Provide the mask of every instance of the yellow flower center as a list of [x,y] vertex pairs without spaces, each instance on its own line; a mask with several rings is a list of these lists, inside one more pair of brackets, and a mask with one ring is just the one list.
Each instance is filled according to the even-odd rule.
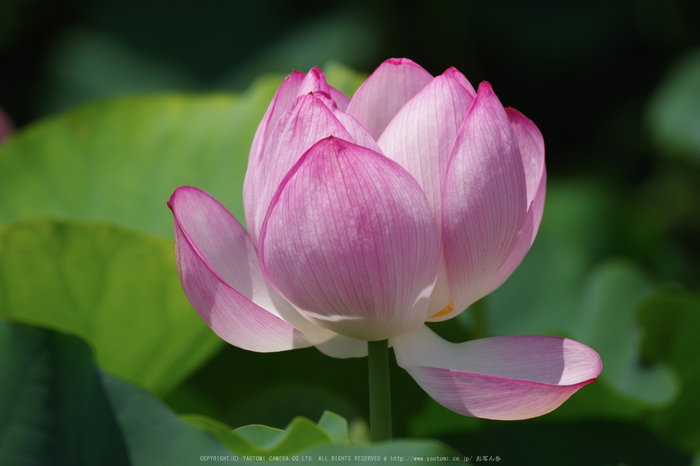
[[454,304],[450,304],[452,305],[447,306],[437,313],[431,316],[431,318],[441,317],[448,314],[454,310]]

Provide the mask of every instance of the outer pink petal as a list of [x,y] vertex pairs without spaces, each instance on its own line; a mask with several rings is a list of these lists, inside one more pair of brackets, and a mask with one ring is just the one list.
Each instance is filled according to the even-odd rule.
[[496,289],[509,277],[522,261],[534,241],[543,215],[546,185],[545,151],[543,138],[537,127],[527,118],[516,110],[509,108],[506,111],[510,120],[522,156],[526,179],[527,191],[527,201],[529,208],[524,226],[518,242],[510,256],[503,266],[490,282],[486,290],[487,294]]
[[256,131],[251,148],[248,163],[248,170],[258,165],[265,144],[271,131],[275,128],[280,117],[289,107],[299,95],[299,89],[305,77],[303,73],[296,71],[286,77],[270,103],[266,112]]
[[316,345],[317,349],[328,356],[343,359],[364,357],[368,355],[368,350],[367,341],[349,337],[342,335],[338,335],[338,336],[322,344]]
[[376,141],[389,123],[405,103],[407,102],[431,80],[432,76],[420,66],[408,59],[389,59],[380,65],[374,72],[360,87],[356,92],[347,108],[347,112],[361,123]]
[[255,185],[250,198],[244,200],[247,225],[254,245],[258,247],[258,239],[264,218],[273,196],[286,174],[309,148],[318,141],[331,135],[351,141],[352,137],[323,100],[329,99],[327,94],[322,93],[318,95],[306,94],[298,98],[281,118],[277,126],[270,136],[256,174],[249,173],[251,184]]
[[183,288],[191,304],[215,333],[230,344],[249,350],[261,352],[278,351],[314,345],[332,338],[334,333],[317,327],[303,317],[285,300],[269,287],[260,270],[256,251],[246,231],[222,205],[207,193],[196,188],[186,186],[176,189],[168,203],[173,212],[175,221],[175,241],[178,270]]
[[392,339],[398,363],[405,369],[431,397],[447,408],[461,414],[481,418],[501,420],[519,420],[543,415],[557,408],[581,387],[595,381],[603,366],[597,353],[586,346],[568,339],[548,336],[515,336],[488,338],[457,344],[445,342],[425,326],[415,332]]
[[382,340],[417,328],[422,325],[437,272],[438,254],[435,225],[425,196],[415,180],[396,163],[369,149],[332,137],[314,145],[287,175],[270,206],[261,234],[259,255],[264,274],[270,283],[315,323],[343,335],[365,340]]
[[361,124],[351,116],[340,109],[335,101],[329,95],[322,92],[317,92],[313,95],[323,102],[334,115],[350,136],[347,140],[380,153],[382,152],[378,144]]
[[325,76],[319,68],[313,67],[305,77],[298,91],[298,96],[310,93],[321,92],[331,95],[331,88],[326,81]]
[[[456,69],[452,68],[435,78],[403,106],[384,131],[378,142],[384,154],[408,170],[425,192],[437,225],[441,225],[442,183],[445,178],[448,158],[452,150],[459,130],[475,98],[456,76],[462,76]],[[441,254],[439,281],[432,297],[428,315],[434,315],[452,303],[444,259]],[[438,232],[438,242],[441,247],[441,228]]]
[[454,78],[475,98],[476,98],[477,93],[474,89],[472,85],[463,74],[453,67],[452,67],[444,73],[451,73]]
[[337,105],[337,106],[341,111],[345,112],[350,102],[350,98],[349,98],[342,92],[333,87],[330,87],[330,95]]
[[516,138],[506,113],[488,83],[482,83],[476,99],[460,131],[447,169],[442,198],[442,239],[448,275],[456,312],[461,311],[486,294],[489,285],[507,261],[515,248],[525,225],[527,213],[527,190],[522,159]]

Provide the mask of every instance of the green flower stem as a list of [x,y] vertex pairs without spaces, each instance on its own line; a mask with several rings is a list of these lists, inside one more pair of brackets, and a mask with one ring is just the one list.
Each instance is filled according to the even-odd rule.
[[370,396],[370,437],[373,442],[392,439],[390,381],[388,351],[388,340],[381,341],[368,341],[369,374]]

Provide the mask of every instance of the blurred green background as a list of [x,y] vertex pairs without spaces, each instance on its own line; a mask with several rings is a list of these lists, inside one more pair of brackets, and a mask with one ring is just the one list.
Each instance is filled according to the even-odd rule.
[[[504,105],[519,109],[536,123],[544,135],[547,153],[548,187],[544,218],[537,240],[522,265],[501,288],[457,318],[433,327],[451,340],[506,334],[555,334],[577,339],[599,351],[604,365],[602,376],[549,415],[523,422],[493,422],[461,417],[436,405],[393,363],[394,424],[397,436],[436,438],[467,456],[498,455],[504,464],[579,465],[700,465],[700,191],[700,2],[679,0],[547,1],[392,0],[307,2],[206,0],[2,0],[0,7],[0,103],[18,131],[0,145],[0,317],[75,335],[89,343],[99,367],[156,395],[178,414],[202,414],[235,427],[256,423],[283,428],[298,414],[316,420],[328,409],[349,419],[351,437],[363,438],[368,407],[365,360],[333,360],[312,349],[262,355],[223,345],[198,319],[180,290],[172,252],[172,219],[164,203],[176,185],[191,184],[210,191],[242,221],[241,188],[252,134],[282,78],[292,70],[321,66],[331,82],[349,95],[387,57],[409,57],[435,75],[454,65],[475,85],[488,79]],[[15,353],[3,354],[6,372],[0,390],[0,415],[28,376],[10,363]]]

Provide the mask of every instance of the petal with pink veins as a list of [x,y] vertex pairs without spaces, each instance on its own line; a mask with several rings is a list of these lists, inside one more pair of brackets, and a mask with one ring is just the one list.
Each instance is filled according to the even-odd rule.
[[[384,154],[408,170],[425,192],[437,225],[441,226],[442,183],[445,177],[448,159],[454,145],[459,130],[475,98],[455,76],[456,70],[451,68],[441,75],[435,78],[402,107],[383,132],[378,142]],[[441,254],[440,268],[441,272],[428,311],[428,316],[434,315],[452,304],[444,258]],[[438,231],[438,242],[441,247],[441,227]]]
[[527,199],[528,211],[524,226],[517,243],[510,256],[486,288],[486,295],[500,287],[520,264],[534,242],[543,214],[545,198],[546,183],[545,153],[543,137],[537,127],[527,118],[519,112],[511,108],[507,108],[506,111],[510,120],[523,160],[527,189]]
[[389,59],[382,63],[358,89],[355,93],[347,108],[347,113],[359,121],[368,131],[373,138],[377,140],[389,123],[403,106],[407,102],[425,86],[429,83],[432,77],[427,71],[409,59]]
[[352,137],[323,100],[330,100],[327,94],[307,94],[298,98],[280,119],[277,126],[270,136],[256,173],[251,176],[249,197],[243,199],[247,226],[254,245],[258,248],[258,240],[263,221],[271,200],[279,185],[287,173],[307,150],[318,141],[331,135],[352,141]]
[[580,388],[596,380],[602,368],[600,358],[595,351],[580,343],[564,338],[548,336],[511,336],[487,338],[455,344],[443,340],[425,326],[418,330],[392,339],[398,364],[409,372],[421,387],[440,404],[459,414],[488,419],[503,420],[521,420],[543,415],[557,408]]
[[312,324],[267,284],[260,270],[257,253],[246,231],[234,217],[212,196],[198,188],[183,186],[174,192],[168,203],[173,212],[175,223],[175,242],[178,271],[183,288],[191,304],[203,319],[217,335],[232,345],[248,350],[260,352],[279,351],[315,345],[333,338],[335,334]]
[[333,99],[336,103],[338,108],[345,113],[350,102],[350,98],[349,98],[342,92],[335,88],[331,86],[330,89],[330,94]]
[[459,132],[447,169],[442,196],[442,239],[448,277],[456,311],[461,311],[485,295],[491,282],[511,256],[525,226],[527,214],[527,187],[523,162],[516,137],[507,114],[488,83],[484,82],[480,85],[477,97]]
[[271,204],[261,232],[259,256],[264,274],[272,285],[315,323],[342,335],[365,340],[382,340],[422,326],[437,272],[438,254],[435,224],[424,194],[413,177],[395,162],[371,150],[331,136],[315,144],[285,177]]
[[256,131],[252,145],[248,162],[248,173],[258,165],[266,142],[271,131],[275,128],[280,117],[299,96],[299,89],[305,77],[304,73],[296,71],[286,77],[270,103],[266,112]]

